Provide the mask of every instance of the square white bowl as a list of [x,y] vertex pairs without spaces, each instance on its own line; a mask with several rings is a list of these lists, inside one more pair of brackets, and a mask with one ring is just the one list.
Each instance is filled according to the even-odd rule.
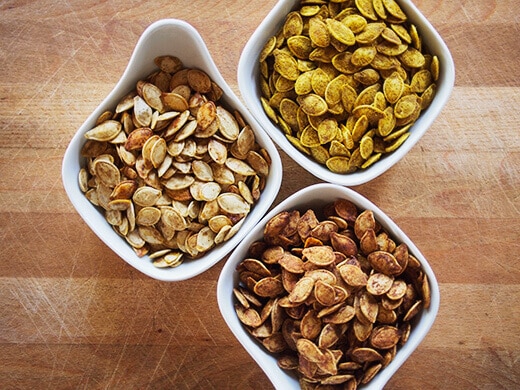
[[[110,93],[81,126],[73,137],[64,155],[62,166],[62,178],[65,190],[74,207],[87,224],[101,240],[126,262],[148,276],[162,281],[179,281],[193,277],[205,271],[222,259],[243,239],[246,234],[263,216],[268,210],[278,193],[282,178],[282,167],[280,157],[274,144],[230,88],[219,72],[200,34],[188,23],[175,19],[164,19],[151,24],[143,33],[137,43],[122,77]],[[140,258],[122,237],[118,235],[106,221],[101,211],[92,204],[81,191],[78,184],[78,176],[81,167],[85,165],[85,161],[79,153],[85,141],[84,133],[94,127],[95,120],[106,110],[114,110],[120,99],[126,94],[135,88],[137,81],[143,79],[155,70],[154,58],[161,55],[171,55],[179,57],[185,66],[198,68],[206,72],[214,82],[220,86],[224,93],[222,99],[225,105],[238,110],[253,129],[258,143],[268,151],[272,161],[265,187],[258,202],[254,206],[236,235],[226,242],[217,246],[203,256],[195,260],[187,260],[176,268],[156,268],[147,256]]]
[[388,233],[398,243],[405,243],[412,254],[420,261],[422,268],[429,280],[431,295],[431,302],[429,307],[416,316],[408,341],[400,347],[391,363],[383,369],[366,385],[359,388],[375,390],[381,389],[418,346],[429,331],[435,320],[440,305],[440,293],[438,284],[433,271],[427,261],[415,245],[405,234],[385,213],[369,200],[351,189],[334,184],[322,183],[304,188],[286,199],[271,210],[248,234],[232,253],[224,266],[218,281],[217,290],[217,297],[220,311],[229,328],[241,344],[262,369],[277,390],[295,390],[300,388],[297,378],[278,367],[276,358],[252,337],[238,318],[234,306],[233,288],[238,286],[239,280],[236,268],[239,263],[246,258],[249,247],[252,243],[263,238],[263,230],[267,222],[279,212],[297,209],[302,213],[310,208],[317,210],[322,210],[323,206],[339,198],[347,199],[354,203],[361,210],[369,209],[373,211],[375,218]]
[[280,0],[257,28],[246,44],[240,58],[238,68],[238,82],[241,95],[247,106],[263,128],[281,149],[301,166],[315,176],[327,182],[348,186],[360,185],[374,179],[388,170],[407,154],[425,133],[440,113],[448,100],[453,89],[455,77],[455,68],[451,54],[447,46],[435,29],[431,24],[410,0],[397,0],[403,11],[407,14],[409,22],[415,24],[424,44],[430,52],[438,56],[440,64],[440,76],[437,82],[437,88],[435,96],[429,107],[423,111],[411,129],[409,138],[394,152],[384,155],[376,162],[365,169],[361,169],[349,174],[340,174],[331,172],[327,167],[316,162],[294,147],[287,139],[281,129],[272,122],[263,110],[260,99],[261,95],[259,84],[259,55],[267,40],[276,33],[283,24],[285,16],[299,5],[300,0]]

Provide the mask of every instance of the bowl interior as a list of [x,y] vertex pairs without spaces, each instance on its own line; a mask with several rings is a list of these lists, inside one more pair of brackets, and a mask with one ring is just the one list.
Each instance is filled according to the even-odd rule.
[[238,68],[238,83],[241,94],[246,104],[261,125],[281,148],[295,161],[315,176],[327,182],[349,186],[363,184],[379,176],[395,164],[417,143],[439,114],[446,103],[453,89],[455,73],[454,66],[450,51],[440,36],[431,24],[410,0],[400,0],[399,4],[408,17],[409,21],[417,26],[419,33],[423,38],[423,43],[430,51],[438,56],[440,61],[441,73],[437,86],[435,98],[427,109],[423,111],[420,117],[415,123],[408,139],[393,153],[383,155],[381,159],[366,169],[347,174],[334,173],[297,150],[287,139],[279,128],[272,123],[263,110],[260,100],[261,94],[258,81],[259,69],[259,54],[268,38],[274,35],[283,24],[285,16],[299,4],[299,0],[279,1],[254,32],[245,46],[240,58]]
[[309,208],[320,209],[326,204],[338,198],[344,198],[353,202],[361,209],[372,209],[376,219],[397,242],[402,242],[408,245],[409,249],[421,263],[424,271],[429,278],[431,291],[431,305],[416,318],[408,341],[398,351],[393,361],[376,375],[372,381],[364,388],[371,389],[380,389],[391,377],[417,347],[432,326],[439,308],[439,290],[436,278],[429,264],[414,244],[390,218],[374,204],[353,190],[333,184],[324,183],[314,185],[303,189],[289,197],[270,211],[251,231],[232,253],[225,265],[218,280],[217,293],[218,302],[221,313],[231,331],[247,351],[256,361],[277,389],[300,389],[297,379],[279,368],[275,358],[256,342],[238,319],[234,307],[233,289],[238,283],[238,276],[235,268],[246,256],[250,243],[263,238],[263,229],[267,221],[281,211],[296,209],[305,211]]
[[[208,269],[225,256],[238,244],[245,235],[267,211],[274,200],[281,185],[282,171],[281,161],[276,147],[232,91],[219,72],[203,40],[197,31],[186,22],[174,19],[165,19],[154,23],[147,28],[139,39],[125,71],[113,90],[93,112],[74,135],[64,155],[62,167],[62,177],[65,190],[75,208],[92,230],[117,254],[131,265],[152,278],[168,281],[183,280],[194,276]],[[226,105],[239,111],[255,132],[257,142],[267,150],[272,160],[271,171],[260,199],[252,209],[241,228],[230,240],[218,246],[199,259],[192,261],[186,261],[177,268],[164,269],[156,268],[148,258],[139,258],[131,247],[109,226],[101,212],[91,204],[80,190],[78,184],[79,171],[84,162],[80,155],[81,148],[85,140],[84,133],[93,127],[96,120],[102,112],[108,109],[113,110],[121,98],[135,87],[137,81],[145,77],[155,70],[154,58],[161,55],[173,55],[179,57],[186,67],[194,67],[205,71],[222,89],[224,93],[222,100]]]

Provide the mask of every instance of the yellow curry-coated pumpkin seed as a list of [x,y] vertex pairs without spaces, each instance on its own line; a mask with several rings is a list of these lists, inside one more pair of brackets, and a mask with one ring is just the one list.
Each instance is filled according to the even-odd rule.
[[352,54],[351,61],[355,66],[363,67],[369,65],[377,54],[377,49],[373,46],[361,46],[355,50]]
[[351,29],[345,24],[340,21],[333,19],[326,19],[326,25],[331,36],[340,42],[348,46],[353,46],[356,42],[355,36]]
[[386,137],[388,135],[394,130],[396,121],[394,114],[394,109],[390,106],[383,111],[383,116],[377,124],[377,134],[382,137]]
[[301,98],[300,104],[303,111],[307,114],[311,116],[318,116],[322,115],[327,112],[328,106],[325,100],[320,96],[316,94],[309,94]]
[[331,62],[336,69],[340,72],[348,75],[353,74],[360,70],[360,67],[356,66],[351,61],[352,53],[347,51],[336,54],[332,57]]
[[384,118],[385,114],[384,111],[374,105],[362,104],[355,107],[352,113],[357,116],[366,116],[369,124],[373,126],[378,124],[379,121]]
[[384,6],[389,14],[401,21],[405,21],[407,18],[406,14],[405,14],[395,0],[382,0]]
[[300,139],[301,144],[306,147],[313,148],[318,146],[321,144],[319,136],[318,131],[311,126],[309,125],[301,132]]
[[372,0],[355,0],[355,4],[361,14],[362,15],[366,18],[372,20],[377,20],[378,16],[375,11],[374,8]]
[[268,56],[272,53],[275,48],[276,44],[276,37],[272,36],[266,42],[260,53],[259,62],[264,62]]
[[304,60],[308,59],[313,49],[312,44],[310,38],[303,35],[298,35],[290,37],[287,41],[287,46],[291,52],[295,57],[299,59]]
[[404,25],[402,24],[397,24],[391,23],[390,27],[405,43],[410,44],[412,43],[412,40],[408,31]]
[[300,35],[303,31],[304,25],[302,18],[299,12],[295,11],[291,11],[286,17],[285,22],[283,26],[283,35],[286,39],[296,35]]
[[267,115],[274,123],[278,123],[278,119],[276,113],[270,105],[268,101],[268,100],[263,97],[261,97],[261,103],[264,110]]
[[379,73],[376,70],[369,68],[359,71],[354,73],[354,80],[355,80],[360,83],[368,86],[373,85],[379,81],[380,77]]
[[421,110],[423,110],[427,108],[431,103],[432,102],[435,95],[436,89],[436,84],[432,82],[425,90],[421,95]]
[[345,110],[349,113],[351,113],[356,101],[358,95],[356,90],[350,85],[348,84],[344,84],[341,88],[341,101]]
[[330,43],[330,34],[327,27],[326,23],[318,17],[311,17],[308,22],[308,29],[309,37],[314,45],[318,47],[328,47]]
[[365,136],[361,139],[359,148],[361,156],[365,160],[369,158],[373,151],[373,140],[371,137]]
[[329,170],[334,173],[342,174],[351,172],[352,170],[352,166],[350,165],[350,161],[348,157],[342,156],[335,156],[328,158],[326,161],[326,165]]
[[307,71],[302,73],[298,76],[298,77],[295,82],[294,89],[298,96],[299,95],[304,95],[308,94],[312,92],[312,83],[311,83],[313,71]]
[[385,152],[388,153],[394,151],[405,142],[408,137],[410,136],[410,132],[407,132],[403,134],[396,140],[390,145],[385,148]]
[[289,80],[296,80],[300,73],[296,59],[290,54],[286,52],[276,49],[273,54],[275,59],[274,68],[278,73],[284,77]]
[[290,99],[285,98],[281,100],[279,108],[280,114],[286,123],[287,123],[292,127],[296,128],[298,124],[297,123],[297,115],[298,107],[297,103]]
[[334,105],[341,102],[342,96],[342,89],[344,85],[348,85],[347,76],[342,74],[340,74],[329,82],[325,90],[325,99],[328,105]]
[[339,132],[339,128],[336,120],[331,118],[322,120],[318,126],[317,132],[320,144],[325,144],[329,143],[337,137]]
[[419,68],[425,65],[425,58],[423,54],[418,50],[412,47],[408,47],[406,50],[399,54],[399,58],[402,63],[406,66],[412,68]]
[[354,34],[358,34],[362,32],[366,26],[367,22],[366,18],[361,15],[357,14],[349,14],[351,15],[347,15],[340,21],[345,25],[350,28],[350,29]]
[[376,45],[376,48],[379,53],[390,56],[399,56],[404,53],[409,49],[408,45],[403,43],[396,45],[393,43],[386,41],[383,40]]
[[293,80],[289,80],[281,76],[276,79],[275,83],[275,87],[276,91],[281,92],[287,92],[291,91],[294,87],[295,81]]
[[404,91],[405,87],[404,82],[398,72],[394,72],[383,82],[383,92],[388,102],[392,104],[396,103],[402,95]]
[[394,109],[394,114],[396,118],[407,118],[420,106],[418,97],[414,94],[410,94],[401,97],[396,103]]
[[321,68],[317,68],[312,72],[311,81],[311,85],[314,92],[318,95],[322,97],[325,95],[325,91],[330,80],[328,74]]
[[398,45],[402,44],[402,41],[395,31],[388,27],[385,27],[385,28],[380,36],[388,42],[393,44]]
[[364,45],[373,44],[379,37],[383,31],[386,25],[380,22],[371,22],[366,25],[362,32],[356,35],[356,40],[358,44]]
[[410,83],[410,88],[412,92],[418,93],[422,93],[432,84],[433,78],[431,73],[428,69],[424,69],[419,71],[414,74]]
[[378,16],[379,18],[384,20],[387,19],[388,16],[382,0],[373,0],[373,7],[375,12]]
[[440,67],[439,60],[437,56],[435,54],[432,58],[431,64],[430,66],[430,70],[434,81],[437,81],[439,77]]
[[348,157],[350,156],[350,152],[346,145],[341,142],[337,140],[334,140],[330,142],[329,153],[331,157],[338,156]]
[[328,160],[330,160],[330,155],[328,151],[324,146],[320,145],[318,145],[318,146],[310,148],[310,154],[313,158],[316,161],[321,164],[327,164]]
[[369,123],[368,117],[365,115],[361,115],[357,120],[354,125],[354,127],[352,131],[352,138],[354,142],[356,142],[360,141],[362,137],[368,129]]

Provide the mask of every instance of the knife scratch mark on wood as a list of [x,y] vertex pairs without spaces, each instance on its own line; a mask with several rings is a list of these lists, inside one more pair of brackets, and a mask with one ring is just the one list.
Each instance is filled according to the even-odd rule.
[[[171,343],[175,333],[172,332],[168,341],[164,347],[161,355],[158,360],[152,373],[149,379],[148,388],[152,383],[154,378],[158,372],[161,368],[161,364],[166,355],[167,351],[169,350],[170,346]],[[177,365],[178,369],[175,372],[174,381],[175,383],[175,376],[176,378],[179,371],[179,370],[182,366],[183,361],[185,360],[187,355],[187,350],[182,359]]]

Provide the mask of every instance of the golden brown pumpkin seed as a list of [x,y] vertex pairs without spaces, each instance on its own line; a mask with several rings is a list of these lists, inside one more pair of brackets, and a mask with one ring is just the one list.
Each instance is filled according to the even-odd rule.
[[272,277],[266,277],[261,279],[255,284],[254,289],[255,294],[261,297],[275,297],[279,295],[284,291],[282,283],[279,279]]
[[321,266],[326,266],[332,264],[335,260],[335,256],[332,247],[328,246],[317,246],[315,247],[310,247],[303,249],[302,254],[308,261],[316,265]]
[[217,201],[220,208],[226,212],[232,214],[247,214],[250,210],[250,205],[245,201],[243,197],[238,194],[227,192],[225,193],[221,194],[217,197]]
[[383,325],[385,326],[376,327],[373,331],[370,337],[370,343],[374,348],[381,349],[387,349],[391,348],[396,345],[399,341],[400,337],[400,333],[398,328],[387,325]]
[[313,290],[315,281],[312,278],[304,276],[298,281],[289,295],[289,301],[293,303],[301,303],[305,301],[311,294]]
[[367,291],[376,296],[382,295],[388,292],[391,288],[394,282],[394,277],[386,275],[382,273],[375,273],[369,276],[366,288],[367,288]]
[[340,274],[343,280],[349,285],[354,287],[358,287],[365,286],[368,280],[367,275],[362,271],[360,267],[350,264],[346,264],[339,267]]
[[240,305],[235,305],[236,312],[239,319],[244,325],[252,327],[258,327],[261,323],[260,316],[256,310],[252,308],[247,308],[247,309]]
[[122,126],[120,122],[113,120],[107,120],[99,124],[92,129],[87,131],[84,136],[90,140],[101,141],[101,142],[105,141],[109,141],[115,138],[122,130]]
[[210,92],[212,86],[211,81],[208,75],[204,71],[197,69],[189,69],[187,73],[187,80],[189,85],[194,91],[202,93],[206,93]]
[[387,275],[394,275],[398,274],[402,272],[402,268],[399,264],[394,256],[390,253],[382,251],[376,251],[369,254],[367,258],[370,263],[375,270],[383,273]]
[[120,172],[116,165],[110,161],[104,160],[95,160],[93,164],[93,168],[96,176],[104,185],[110,188],[116,187],[119,183],[121,179]]
[[232,141],[236,140],[239,134],[239,129],[238,124],[235,118],[231,113],[221,106],[217,106],[217,116],[219,121],[220,127],[220,133],[228,140]]

